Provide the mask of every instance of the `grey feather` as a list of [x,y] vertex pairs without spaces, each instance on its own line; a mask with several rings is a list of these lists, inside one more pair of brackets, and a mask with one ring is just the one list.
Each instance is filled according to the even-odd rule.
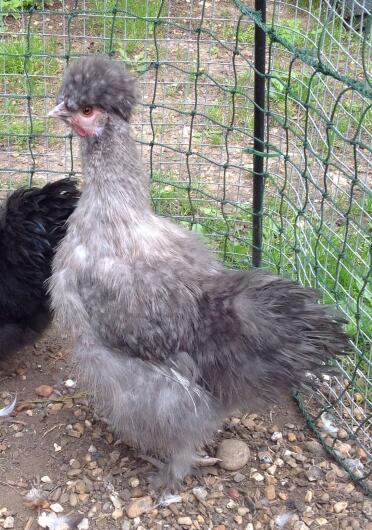
[[[107,124],[100,138],[82,138],[81,147],[85,184],[78,206],[70,218],[67,235],[57,253],[50,287],[54,310],[65,328],[71,330],[75,338],[75,352],[82,378],[93,390],[97,404],[122,439],[165,461],[162,479],[168,487],[180,480],[189,472],[197,448],[207,441],[226,416],[239,407],[254,407],[267,399],[277,399],[281,393],[306,382],[308,372],[319,374],[326,370],[327,362],[348,349],[348,340],[341,327],[342,319],[331,307],[318,304],[316,291],[303,288],[292,281],[259,271],[239,272],[225,269],[196,235],[169,221],[155,216],[150,207],[148,179],[145,175],[128,123],[113,100]],[[123,80],[122,94],[132,93],[133,87],[121,65],[116,63],[88,60],[78,63],[69,70],[63,83],[64,99],[76,98],[81,82],[75,82],[77,72],[91,68],[91,78],[98,78],[107,67],[107,75]],[[99,66],[97,76],[93,72],[95,63]]]

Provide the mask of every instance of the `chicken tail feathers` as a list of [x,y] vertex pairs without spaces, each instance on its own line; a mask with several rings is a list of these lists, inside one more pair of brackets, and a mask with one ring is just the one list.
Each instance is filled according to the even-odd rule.
[[[212,367],[213,374],[202,370],[205,379],[212,383],[212,393],[225,400],[237,402],[242,400],[249,403],[267,400],[276,400],[282,392],[303,387],[314,387],[315,382],[321,380],[323,374],[334,373],[337,369],[334,361],[337,356],[348,353],[352,347],[342,325],[346,322],[343,315],[333,307],[319,303],[319,293],[312,289],[305,288],[292,281],[259,271],[253,271],[248,273],[234,272],[228,273],[222,292],[216,301],[216,307],[220,312],[215,329],[210,329],[214,351],[217,361]],[[217,377],[217,373],[222,373],[223,377]]]

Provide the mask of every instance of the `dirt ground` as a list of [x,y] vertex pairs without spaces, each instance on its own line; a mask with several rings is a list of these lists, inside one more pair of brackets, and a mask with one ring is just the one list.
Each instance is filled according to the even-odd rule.
[[[248,530],[285,529],[302,530],[320,528],[325,530],[350,529],[372,530],[371,502],[350,480],[348,476],[325,454],[290,398],[263,414],[238,415],[229,419],[205,453],[214,458],[222,440],[238,440],[251,451],[248,460],[235,449],[235,472],[222,469],[223,462],[202,468],[199,477],[187,479],[174,503],[167,506],[158,505],[159,498],[148,487],[147,476],[153,466],[140,459],[134,450],[116,442],[115,438],[95,416],[86,394],[75,382],[70,356],[71,346],[66,337],[62,337],[54,327],[37,345],[19,354],[0,368],[0,407],[10,402],[16,393],[18,403],[16,411],[11,417],[0,418],[0,527],[21,530],[36,530],[42,513],[56,513],[60,522],[65,515],[68,526],[49,526],[50,530],[76,528],[137,530],[152,529]],[[39,396],[50,392],[49,398]]]

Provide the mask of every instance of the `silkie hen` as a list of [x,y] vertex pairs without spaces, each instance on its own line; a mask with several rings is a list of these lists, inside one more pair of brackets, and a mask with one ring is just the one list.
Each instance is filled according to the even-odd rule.
[[46,185],[42,188],[20,189],[12,193],[1,208],[0,221],[0,360],[5,358],[19,349],[35,341],[51,321],[51,315],[45,281],[50,277],[52,260],[56,247],[66,232],[66,221],[73,210],[79,195],[75,183],[67,178]]
[[84,185],[78,206],[68,221],[68,231],[55,257],[50,285],[53,307],[64,328],[72,330],[75,338],[75,354],[84,381],[93,391],[98,407],[122,440],[139,448],[141,452],[160,458],[163,462],[158,477],[160,486],[173,487],[189,472],[195,460],[195,450],[210,439],[213,432],[232,411],[244,407],[252,407],[306,381],[308,372],[319,374],[326,369],[324,363],[347,350],[348,342],[341,326],[342,321],[331,308],[317,303],[317,293],[293,282],[261,271],[239,272],[224,268],[196,235],[154,214],[150,206],[148,178],[145,174],[128,124],[136,98],[134,81],[119,63],[100,57],[88,57],[73,63],[67,70],[51,116],[60,117],[80,135]]

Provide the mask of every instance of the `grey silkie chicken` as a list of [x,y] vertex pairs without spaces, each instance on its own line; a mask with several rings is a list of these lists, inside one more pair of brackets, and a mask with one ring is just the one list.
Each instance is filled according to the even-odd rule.
[[326,362],[347,350],[348,342],[341,326],[342,319],[329,307],[317,303],[317,293],[288,280],[261,271],[241,272],[225,269],[196,235],[169,221],[155,215],[150,208],[149,183],[130,132],[129,122],[136,99],[135,83],[121,64],[101,57],[88,57],[73,63],[67,70],[51,116],[59,117],[72,127],[81,138],[81,151],[84,185],[78,206],[70,218],[67,234],[55,257],[50,287],[53,307],[64,328],[72,330],[75,340],[75,355],[83,380],[92,389],[98,408],[122,440],[139,448],[141,452],[162,460],[157,484],[172,488],[186,476],[195,461],[196,450],[210,439],[225,417],[238,408],[255,406],[266,399],[274,400],[283,392],[306,381],[308,372],[319,374],[326,370]]

